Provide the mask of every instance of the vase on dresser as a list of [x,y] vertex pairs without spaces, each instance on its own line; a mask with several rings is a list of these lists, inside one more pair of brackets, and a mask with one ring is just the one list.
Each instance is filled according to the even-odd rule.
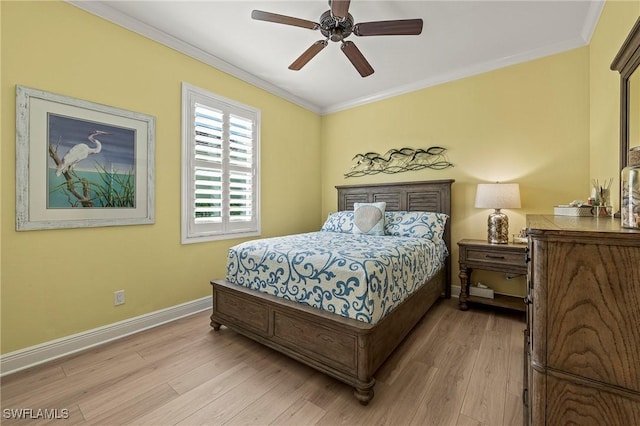
[[640,229],[640,164],[626,166],[622,171],[621,176],[622,187],[621,192],[621,223],[623,228],[629,228]]

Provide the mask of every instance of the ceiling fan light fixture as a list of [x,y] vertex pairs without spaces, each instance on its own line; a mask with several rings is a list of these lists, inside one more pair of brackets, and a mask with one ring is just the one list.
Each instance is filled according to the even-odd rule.
[[344,38],[343,32],[342,29],[338,27],[339,28],[334,29],[330,36],[330,40],[334,42],[338,42],[343,40]]
[[[349,13],[342,21],[336,21],[332,15],[331,10],[326,10],[321,16],[319,25],[321,33],[329,39],[335,42],[341,41],[351,35],[353,27],[353,18]],[[340,35],[334,36],[337,32]]]
[[288,68],[294,70],[299,70],[324,48],[328,44],[328,40],[342,43],[341,49],[362,77],[366,77],[374,73],[374,70],[355,44],[344,40],[353,33],[357,36],[394,35],[421,35],[423,24],[422,19],[413,19],[378,21],[354,24],[353,16],[349,12],[350,0],[327,0],[330,8],[321,15],[319,23],[293,17],[255,10],[250,14],[253,19],[300,27],[315,30],[319,29],[326,39],[317,41],[297,58]]

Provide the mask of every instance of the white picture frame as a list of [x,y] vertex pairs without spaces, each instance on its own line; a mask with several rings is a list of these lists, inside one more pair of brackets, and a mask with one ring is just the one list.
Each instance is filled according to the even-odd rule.
[[18,231],[69,228],[153,224],[155,220],[154,186],[155,170],[155,120],[153,116],[125,110],[18,85],[16,89],[16,227]]

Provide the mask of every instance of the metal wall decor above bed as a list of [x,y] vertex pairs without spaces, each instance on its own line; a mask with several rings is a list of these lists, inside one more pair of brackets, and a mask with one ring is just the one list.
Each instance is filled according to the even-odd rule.
[[435,146],[425,149],[416,149],[410,148],[392,149],[388,151],[383,155],[374,152],[370,152],[363,154],[358,154],[352,159],[354,162],[350,171],[344,174],[345,177],[358,177],[380,173],[391,174],[426,169],[441,170],[454,166],[447,159],[445,155],[446,148]]

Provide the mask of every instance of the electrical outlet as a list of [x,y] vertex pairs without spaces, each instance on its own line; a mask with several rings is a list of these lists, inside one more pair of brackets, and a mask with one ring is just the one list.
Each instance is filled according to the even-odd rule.
[[125,292],[124,290],[121,290],[114,292],[114,304],[115,306],[124,304],[125,302]]

